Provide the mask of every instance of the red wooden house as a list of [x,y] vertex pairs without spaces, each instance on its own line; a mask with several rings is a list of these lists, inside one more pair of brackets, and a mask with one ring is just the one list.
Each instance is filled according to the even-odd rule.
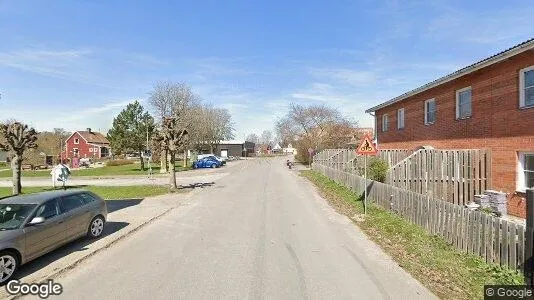
[[90,127],[85,131],[76,131],[65,141],[65,150],[62,157],[71,160],[74,158],[101,158],[110,156],[110,144],[107,138],[101,133],[92,131]]

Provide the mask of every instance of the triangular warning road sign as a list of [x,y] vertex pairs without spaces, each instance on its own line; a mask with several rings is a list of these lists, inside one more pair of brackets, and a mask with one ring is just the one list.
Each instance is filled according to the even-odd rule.
[[378,151],[377,147],[375,145],[372,141],[370,136],[369,135],[365,135],[360,144],[357,148],[356,150],[357,154],[364,155],[376,155]]

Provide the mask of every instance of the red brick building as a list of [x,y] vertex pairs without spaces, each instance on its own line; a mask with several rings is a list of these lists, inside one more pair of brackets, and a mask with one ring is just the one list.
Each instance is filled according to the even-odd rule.
[[63,158],[67,158],[71,160],[75,157],[80,158],[101,158],[105,157],[110,156],[110,144],[106,137],[101,133],[92,131],[89,127],[86,131],[76,131],[66,140],[65,145],[65,150]]
[[429,145],[439,149],[492,149],[492,188],[508,193],[508,214],[525,217],[525,188],[534,187],[534,38],[509,49],[450,74],[367,110],[368,114],[374,112],[378,145],[384,149],[414,149],[420,146]]

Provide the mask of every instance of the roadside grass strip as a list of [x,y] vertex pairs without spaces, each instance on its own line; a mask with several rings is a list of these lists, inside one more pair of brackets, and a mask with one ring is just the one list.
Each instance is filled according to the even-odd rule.
[[[128,165],[111,166],[107,166],[92,168],[87,168],[73,169],[71,176],[109,176],[132,175],[148,175],[148,166],[146,170],[141,170],[140,164],[126,164]],[[50,177],[50,169],[43,170],[22,170],[22,177]],[[0,178],[12,178],[12,169],[7,169],[0,171]],[[183,167],[182,162],[176,162],[176,172],[191,170],[191,166]],[[153,163],[151,165],[153,174],[159,174],[160,166],[159,164]]]
[[[135,186],[70,186],[67,188],[79,188],[91,191],[107,200],[112,200],[135,199],[165,194],[169,193],[169,187],[162,185],[139,185]],[[55,190],[50,187],[23,187],[23,194],[28,194],[46,191]],[[11,188],[5,187],[0,187],[0,198],[6,197],[11,195]],[[181,190],[176,190],[179,192],[184,191],[188,191],[188,189]],[[60,190],[62,188],[56,188],[56,190]]]
[[[378,245],[404,269],[439,297],[446,299],[483,299],[483,286],[493,284],[511,285],[524,283],[523,277],[520,273],[498,265],[486,263],[479,257],[459,251],[451,246],[441,237],[429,234],[423,228],[408,221],[373,204],[368,205],[367,215],[363,217],[363,196],[337,183],[316,171],[306,170],[299,174],[311,181],[318,189],[320,193],[338,212],[347,216],[374,242]],[[368,203],[372,201],[368,198]]]

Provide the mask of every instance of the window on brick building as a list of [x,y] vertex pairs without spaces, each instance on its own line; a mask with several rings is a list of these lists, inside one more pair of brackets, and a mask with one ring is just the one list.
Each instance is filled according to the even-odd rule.
[[429,125],[434,123],[436,119],[436,106],[435,99],[430,99],[425,101],[425,124]]
[[89,148],[89,152],[93,152],[93,148]]
[[398,129],[403,129],[405,126],[405,110],[406,109],[402,108],[397,111],[397,125]]
[[517,189],[520,191],[524,191],[528,188],[534,188],[534,151],[529,153],[519,153],[519,159],[518,180]]
[[79,144],[79,139],[77,138],[75,139],[74,140],[74,144]]
[[389,127],[389,116],[386,114],[385,113],[382,117],[382,131],[384,132],[388,131]]
[[472,114],[472,99],[471,94],[472,96],[472,91],[471,87],[467,87],[456,91],[456,118],[458,119],[462,119],[470,117]]
[[520,75],[520,107],[524,108],[525,107],[534,107],[534,66],[532,66],[521,70]]

